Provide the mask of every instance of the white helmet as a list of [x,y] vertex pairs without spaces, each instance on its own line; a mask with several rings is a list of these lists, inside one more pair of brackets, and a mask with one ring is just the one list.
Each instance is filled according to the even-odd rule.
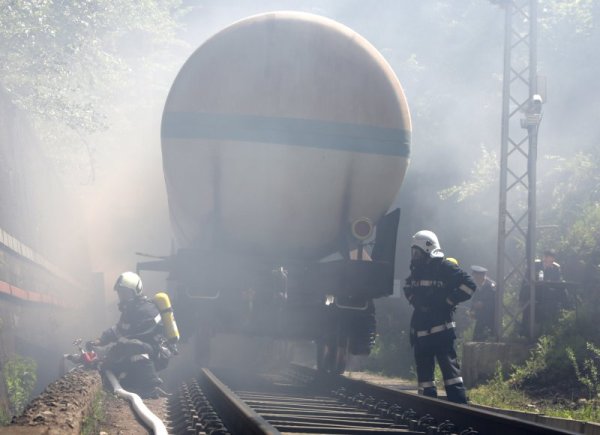
[[118,278],[114,286],[114,290],[118,292],[119,298],[122,302],[127,302],[139,297],[142,296],[142,282],[141,277],[137,274],[133,272],[123,272]]
[[411,247],[417,247],[421,249],[432,258],[443,258],[444,254],[441,248],[436,234],[431,231],[423,230],[419,231],[413,235]]

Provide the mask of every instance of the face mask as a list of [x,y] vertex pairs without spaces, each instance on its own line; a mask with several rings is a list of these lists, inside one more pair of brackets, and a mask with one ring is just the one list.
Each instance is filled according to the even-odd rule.
[[122,288],[118,288],[117,291],[118,296],[121,303],[126,303],[131,302],[134,298],[134,294],[132,290],[130,289]]
[[424,261],[426,258],[426,253],[421,249],[417,247],[412,247],[411,250],[411,259],[413,262],[417,262]]

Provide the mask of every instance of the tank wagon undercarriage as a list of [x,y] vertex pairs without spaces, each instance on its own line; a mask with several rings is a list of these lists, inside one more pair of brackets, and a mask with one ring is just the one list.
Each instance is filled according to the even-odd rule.
[[288,339],[314,340],[317,344],[317,365],[323,371],[342,373],[345,367],[347,354],[368,355],[374,343],[376,329],[373,299],[391,295],[393,290],[396,236],[400,210],[396,209],[380,220],[370,256],[362,243],[354,251],[346,251],[341,259],[315,262],[279,262],[274,259],[238,255],[227,252],[208,252],[200,250],[182,249],[172,256],[163,260],[138,263],[138,271],[166,271],[174,293],[174,307],[183,335],[199,334],[195,339],[201,342],[198,357],[202,359],[208,357],[210,336],[215,333],[227,333]]

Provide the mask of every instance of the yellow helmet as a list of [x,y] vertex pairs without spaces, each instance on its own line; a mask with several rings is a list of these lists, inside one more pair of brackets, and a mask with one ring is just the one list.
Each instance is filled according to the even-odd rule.
[[456,265],[457,267],[459,264],[459,263],[457,259],[452,257],[446,257],[446,260]]

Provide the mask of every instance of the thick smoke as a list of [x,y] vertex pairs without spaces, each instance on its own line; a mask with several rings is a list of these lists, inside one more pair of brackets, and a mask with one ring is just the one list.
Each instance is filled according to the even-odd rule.
[[[468,178],[474,164],[482,155],[482,147],[499,154],[504,16],[502,9],[485,1],[446,2],[429,0],[416,2],[380,1],[259,1],[207,0],[183,2],[192,9],[185,17],[181,37],[190,45],[177,53],[179,65],[205,40],[229,24],[253,14],[276,10],[297,10],[318,14],[340,22],[361,34],[379,50],[394,69],[405,91],[412,114],[413,134],[411,160],[406,179],[394,204],[403,210],[398,240],[397,277],[401,280],[407,273],[410,236],[419,229],[432,229],[437,233],[447,255],[459,258],[464,267],[477,261],[493,269],[496,252],[498,192],[496,186],[477,197],[476,205],[440,200],[438,192]],[[86,238],[89,246],[92,270],[104,272],[108,305],[115,301],[110,288],[119,272],[133,269],[139,259],[134,253],[138,251],[161,255],[170,254],[171,238],[160,151],[160,117],[167,92],[179,67],[153,78],[162,90],[145,109],[124,112],[110,121],[111,129],[94,137],[96,181],[91,185],[80,187],[81,201],[87,225]],[[581,69],[581,53],[571,52],[566,63],[542,41],[540,45],[541,68],[548,78],[549,96],[540,133],[540,154],[569,152],[564,145],[582,144],[598,142],[588,129],[598,111],[589,108],[597,105],[597,90],[580,82],[594,83],[594,69]],[[159,275],[145,274],[145,291],[151,295],[167,285]],[[140,89],[150,84],[138,82]]]

